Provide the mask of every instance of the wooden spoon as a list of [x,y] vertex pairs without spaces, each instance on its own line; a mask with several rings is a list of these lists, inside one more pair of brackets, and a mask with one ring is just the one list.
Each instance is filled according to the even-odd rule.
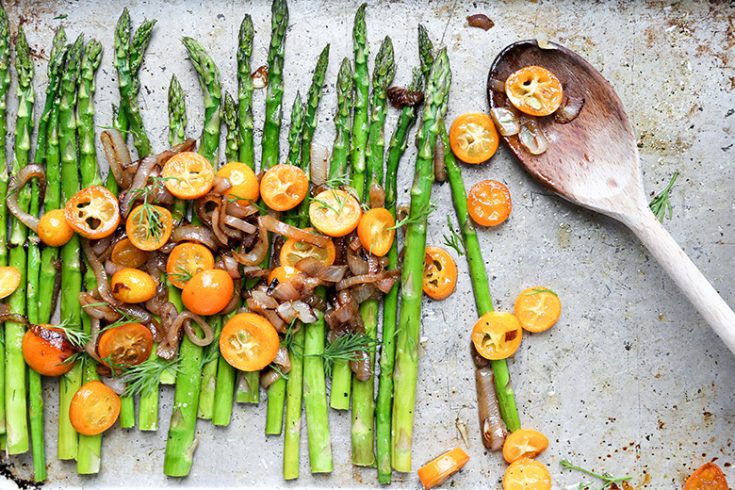
[[517,136],[504,137],[507,144],[531,176],[567,200],[604,214],[622,222],[634,232],[733,353],[735,353],[735,314],[651,212],[643,189],[636,139],[622,104],[613,88],[597,70],[576,53],[555,43],[550,43],[542,49],[534,39],[509,44],[495,59],[489,73],[487,89],[490,108],[509,106],[504,92],[493,90],[493,86],[524,66],[534,65],[546,68],[560,78],[566,95],[584,99],[584,106],[576,119],[566,124],[557,123],[552,116],[537,118],[538,125],[548,140],[548,149],[536,157],[521,145]]

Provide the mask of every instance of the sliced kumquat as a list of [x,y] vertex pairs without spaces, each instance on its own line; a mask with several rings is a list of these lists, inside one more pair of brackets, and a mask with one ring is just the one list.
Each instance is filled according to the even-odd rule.
[[504,222],[510,215],[512,208],[512,204],[510,192],[506,186],[500,182],[493,180],[485,180],[479,182],[472,187],[468,195],[468,211],[474,222],[482,226],[496,226]]
[[153,337],[151,331],[141,323],[128,323],[116,327],[105,329],[99,339],[98,346],[99,356],[106,365],[113,368],[117,366],[128,367],[137,365],[148,359],[153,346]]
[[538,286],[526,289],[520,293],[515,302],[515,314],[521,325],[526,331],[533,332],[542,332],[551,328],[559,319],[561,312],[561,303],[557,294],[548,288]]
[[522,458],[529,458],[533,459],[546,449],[549,444],[548,438],[540,432],[532,429],[519,429],[509,434],[504,441],[502,452],[506,462],[511,463]]
[[266,318],[254,313],[239,313],[232,317],[224,326],[220,335],[219,342],[220,351],[227,362],[234,367],[243,371],[258,371],[268,366],[275,358],[280,346],[278,333],[273,325]]
[[373,208],[363,214],[357,227],[358,237],[363,248],[374,255],[380,257],[385,256],[389,251],[393,243],[395,236],[395,220],[392,214],[386,208]]
[[[296,241],[295,239],[289,238],[284,243],[280,251],[280,264],[284,266],[294,266],[301,260],[308,258],[317,260],[328,266],[332,265],[336,258],[336,248],[331,238],[328,242],[326,247],[321,247],[305,242]],[[305,231],[313,232],[314,228],[306,228]]]
[[683,490],[727,490],[730,488],[725,475],[718,465],[712,462],[707,462],[695,471],[686,481]]
[[434,300],[441,300],[445,299],[453,293],[456,287],[458,273],[456,264],[449,252],[442,248],[438,247],[426,247],[426,255],[425,260],[422,286],[424,293]]
[[69,418],[74,429],[81,434],[88,436],[100,434],[112,426],[118,418],[121,406],[120,397],[110,388],[101,382],[96,380],[87,382],[79,388],[72,398],[69,408]]
[[56,328],[52,325],[33,325],[28,328],[23,337],[22,344],[23,358],[30,368],[42,375],[53,377],[60,376],[68,372],[73,368],[75,363],[71,358],[77,352],[67,340],[63,330]]
[[40,218],[38,228],[38,235],[42,242],[46,245],[54,247],[59,247],[65,245],[72,237],[74,233],[74,229],[69,224],[66,219],[64,209],[56,209],[47,212]]
[[202,271],[196,274],[187,282],[182,291],[182,301],[185,307],[193,313],[204,316],[212,315],[218,313],[226,307],[232,299],[234,291],[234,282],[230,276],[226,271],[219,269],[211,269]]
[[512,463],[506,470],[502,480],[504,490],[550,490],[552,487],[552,481],[550,473],[545,465],[535,460],[526,458],[522,458]]
[[110,285],[113,297],[124,303],[142,303],[147,301],[154,297],[156,293],[156,283],[150,274],[138,269],[130,268],[122,268],[113,274]]
[[192,200],[203,196],[211,190],[214,178],[214,170],[208,159],[198,153],[189,151],[178,153],[169,159],[164,166],[161,173],[165,186],[170,193],[179,199]]
[[69,199],[64,210],[66,221],[72,229],[86,238],[93,239],[100,239],[111,235],[116,229],[120,221],[119,206],[117,198],[103,186],[92,186],[81,190]]
[[511,104],[522,112],[534,116],[546,116],[551,114],[559,108],[563,99],[563,90],[561,82],[551,71],[539,66],[526,66],[513,73],[505,81],[505,91]]
[[238,162],[230,162],[220,168],[216,174],[219,177],[226,178],[229,182],[231,187],[225,191],[225,195],[238,199],[241,204],[245,205],[256,202],[259,198],[260,194],[260,184],[254,171],[248,165]]
[[114,245],[111,254],[111,261],[116,265],[123,267],[138,268],[144,265],[147,261],[149,256],[148,252],[141,250],[134,246],[128,238],[123,238]]
[[263,176],[260,183],[260,194],[262,199],[269,208],[278,211],[286,211],[294,208],[302,202],[308,193],[309,187],[309,180],[306,174],[297,166],[285,164],[279,164],[267,170]]
[[0,299],[8,297],[19,287],[22,276],[18,269],[12,266],[0,266]]
[[483,113],[469,113],[459,116],[453,123],[449,132],[450,146],[454,155],[462,161],[469,164],[479,164],[488,160],[496,153],[499,143],[499,137],[491,117]]
[[522,338],[522,328],[516,317],[512,313],[492,311],[487,313],[480,317],[474,326],[471,335],[473,344],[480,355],[485,358],[491,360],[498,360],[507,358],[513,355],[519,348]]
[[126,222],[126,232],[127,236],[133,245],[140,250],[149,251],[157,250],[164,246],[172,234],[173,226],[173,219],[169,210],[163,207],[147,204],[143,204],[138,206],[131,211]]
[[181,289],[183,289],[188,281],[195,275],[206,270],[214,269],[215,261],[213,255],[209,249],[201,244],[191,243],[182,243],[173,248],[168,258],[166,268],[167,276],[171,284]]

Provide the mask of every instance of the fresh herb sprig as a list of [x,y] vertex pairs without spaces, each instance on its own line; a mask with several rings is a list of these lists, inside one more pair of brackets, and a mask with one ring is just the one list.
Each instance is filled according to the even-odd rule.
[[436,205],[430,202],[430,205],[415,216],[408,215],[402,219],[398,220],[395,225],[387,229],[399,229],[410,225],[414,223],[423,221],[429,217],[436,209]]
[[364,333],[348,333],[339,337],[327,345],[321,354],[315,354],[314,357],[320,357],[324,360],[325,371],[327,376],[331,377],[334,362],[340,360],[349,362],[359,360],[359,353],[364,352],[373,353],[379,344],[378,340],[372,338]]
[[675,171],[666,187],[650,201],[649,206],[653,213],[662,224],[667,217],[670,219],[672,215],[672,206],[670,202],[670,195],[676,181],[680,174],[678,170]]
[[158,389],[161,374],[165,371],[171,370],[175,373],[178,373],[178,366],[179,358],[168,360],[157,357],[143,362],[126,370],[122,378],[126,381],[125,396],[144,396],[154,392]]
[[457,252],[458,256],[463,256],[464,252],[461,238],[455,230],[452,223],[451,218],[448,214],[447,217],[447,222],[450,234],[448,235],[443,235],[444,243],[447,247],[453,248]]
[[[573,464],[567,460],[563,460],[559,463],[563,468],[574,471],[577,471],[602,481],[602,485],[598,487],[594,487],[594,490],[606,490],[610,488],[610,486],[615,485],[622,482],[631,480],[631,476],[616,477],[606,472],[601,474],[595,473],[589,470],[580,467]],[[578,490],[593,490],[592,483],[580,483],[578,486]]]
[[68,321],[64,321],[57,325],[53,326],[53,328],[60,330],[66,338],[69,343],[77,350],[84,350],[85,346],[90,340],[90,335],[79,329],[79,327],[75,325],[71,325]]

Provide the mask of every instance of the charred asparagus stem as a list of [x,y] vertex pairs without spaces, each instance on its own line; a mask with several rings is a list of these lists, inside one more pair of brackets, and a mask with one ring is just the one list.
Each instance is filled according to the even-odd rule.
[[254,124],[252,110],[252,101],[253,87],[251,78],[250,59],[252,54],[254,31],[252,20],[250,15],[245,14],[239,30],[237,56],[238,76],[238,130],[239,152],[239,161],[254,168],[254,140],[253,136]]
[[427,219],[430,209],[431,186],[433,182],[433,155],[440,122],[446,112],[451,76],[448,56],[444,48],[432,66],[426,91],[421,125],[418,135],[418,154],[416,162],[415,178],[411,193],[410,221],[407,227],[405,246],[406,251],[401,276],[401,304],[396,345],[396,357],[394,373],[394,400],[392,424],[392,459],[394,469],[403,472],[411,471],[411,451],[418,365],[418,345],[420,329],[422,294],[422,275],[426,237]]
[[[202,382],[202,348],[197,346],[184,335],[179,352],[179,369],[177,374],[173,408],[164,458],[164,473],[168,476],[185,477],[190,472],[196,447],[196,420]],[[219,71],[211,58],[204,50],[199,43],[190,38],[184,38],[183,42],[198,74],[204,97],[205,117],[199,152],[213,163],[217,161],[219,144],[221,87]]]
[[369,53],[367,43],[367,32],[365,18],[365,13],[367,4],[363,3],[358,9],[355,16],[353,30],[354,62],[354,88],[355,92],[353,114],[353,126],[351,142],[352,173],[351,178],[352,186],[360,197],[364,195],[366,163],[366,151],[368,136],[368,112],[369,84],[368,63]]
[[282,114],[283,82],[282,78],[285,52],[285,43],[289,17],[287,4],[286,0],[273,0],[272,7],[272,34],[268,57],[269,77],[266,96],[266,108],[263,134],[261,163],[262,169],[267,169],[279,163],[279,145]]
[[[386,92],[395,75],[394,53],[391,39],[386,36],[376,56],[372,84],[373,88],[369,132],[366,157],[368,171],[366,180],[369,184],[368,191],[362,196],[365,201],[370,202],[369,195],[376,191],[381,192],[383,185],[384,144],[384,124],[387,111]],[[352,432],[352,463],[359,466],[375,466],[374,433],[375,404],[374,399],[374,378],[372,374],[366,381],[360,381],[353,375]],[[369,299],[359,306],[366,334],[373,339],[377,339],[377,333],[379,309],[379,302],[374,299]],[[369,354],[371,366],[375,364],[375,354],[373,350]]]
[[[396,282],[384,299],[383,312],[382,344],[380,354],[380,368],[379,385],[376,403],[376,452],[379,484],[389,484],[392,478],[391,455],[391,412],[393,396],[393,370],[395,358],[395,336],[398,306],[399,286]],[[400,161],[408,145],[408,135],[417,118],[418,108],[409,106],[403,108],[389,144],[386,173],[386,208],[396,218],[397,173]],[[388,269],[398,268],[398,245],[395,239],[388,255],[389,262]],[[409,91],[423,91],[422,73],[414,68],[413,79]]]
[[[101,184],[98,170],[95,146],[94,103],[95,83],[95,74],[100,65],[102,52],[102,46],[98,41],[92,40],[86,46],[81,64],[81,69],[78,86],[78,96],[77,113],[79,125],[78,129],[80,148],[80,167],[82,187]],[[80,434],[77,458],[77,470],[79,474],[97,474],[100,468],[102,435],[88,436]],[[96,369],[96,362],[87,356],[84,361],[82,383],[99,379]],[[89,291],[94,291],[97,287],[96,277],[91,268],[87,267],[84,276],[85,288]],[[91,330],[90,317],[84,313],[81,317],[83,329],[88,335]]]
[[[83,35],[80,35],[70,49],[62,83],[62,93],[59,106],[59,130],[61,165],[62,197],[64,202],[71,198],[79,189],[77,130],[75,111],[77,96],[77,81],[79,76],[84,47]],[[62,249],[61,255],[62,269],[62,291],[60,315],[62,321],[67,323],[70,327],[81,328],[81,307],[78,299],[82,284],[80,261],[79,237],[75,235]],[[82,365],[78,362],[75,367],[60,379],[60,398],[58,422],[58,458],[64,460],[76,458],[78,453],[78,435],[69,421],[69,406],[71,399],[82,384]]]
[[[8,213],[5,201],[7,195],[8,179],[6,138],[7,136],[7,100],[10,81],[10,36],[8,18],[4,9],[0,4],[0,201],[0,266],[8,266],[7,225]],[[4,450],[6,446],[6,381],[5,328],[0,328],[0,447]]]
[[329,169],[329,181],[340,181],[346,179],[348,171],[348,163],[350,134],[352,125],[351,116],[353,82],[351,65],[348,58],[344,58],[341,64],[336,85],[337,99],[337,110],[334,118],[335,124],[335,138],[333,146]]
[[[22,339],[26,328],[22,324],[7,322],[5,326],[6,372],[6,383],[7,451],[10,455],[28,452],[29,445],[27,415],[27,392],[26,367],[22,354]],[[30,49],[21,25],[17,35],[15,65],[18,78],[17,94],[18,102],[18,111],[16,120],[14,161],[12,167],[12,175],[16,176],[29,161],[33,118],[34,95],[33,88],[33,66]],[[21,273],[20,285],[7,301],[12,313],[26,315],[26,270],[27,258],[24,246],[27,235],[27,228],[18,219],[13,219],[11,226],[9,263]],[[26,186],[18,195],[18,204],[22,210],[28,211],[30,199],[30,188]]]
[[[476,232],[467,212],[467,197],[460,169],[451,150],[444,122],[440,126],[440,135],[444,148],[444,158],[454,206],[462,236],[465,253],[468,264],[478,316],[493,311],[492,297],[490,291],[488,278]],[[503,360],[490,361],[494,376],[495,388],[501,415],[509,431],[513,432],[521,427],[513,390],[510,383],[510,377],[507,362]]]

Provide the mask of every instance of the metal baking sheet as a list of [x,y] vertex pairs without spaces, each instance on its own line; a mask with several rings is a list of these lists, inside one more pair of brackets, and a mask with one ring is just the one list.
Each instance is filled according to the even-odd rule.
[[[497,309],[511,309],[516,294],[529,285],[544,284],[558,291],[565,307],[559,324],[547,333],[528,336],[509,366],[524,425],[547,433],[552,445],[539,459],[550,467],[557,489],[581,482],[582,476],[560,469],[559,461],[566,458],[584,466],[632,476],[635,488],[680,489],[688,472],[714,457],[735,485],[733,435],[735,431],[735,360],[631,234],[614,221],[566,204],[529,180],[503,147],[489,165],[464,169],[467,185],[488,177],[506,182],[514,197],[511,220],[499,228],[479,231]],[[374,55],[384,35],[393,37],[398,67],[396,84],[406,84],[416,63],[416,24],[425,23],[436,44],[448,46],[454,77],[448,120],[463,112],[486,110],[485,80],[491,60],[502,47],[518,39],[543,36],[579,51],[609,79],[622,97],[638,137],[647,191],[662,188],[676,169],[683,173],[673,193],[673,216],[666,226],[730,304],[735,304],[735,149],[733,143],[735,128],[735,8],[731,2],[588,2],[583,0],[479,2],[448,1],[425,2],[371,1],[367,15],[370,49]],[[166,92],[171,74],[176,74],[187,94],[190,135],[199,135],[202,125],[202,105],[197,81],[180,42],[181,35],[194,35],[209,49],[221,69],[224,89],[235,91],[235,38],[243,13],[250,12],[257,28],[253,66],[265,63],[270,34],[270,2],[263,1],[14,0],[6,4],[14,30],[22,18],[32,47],[44,59],[55,27],[63,25],[72,39],[81,31],[102,41],[106,52],[97,79],[97,125],[108,125],[118,97],[112,59],[113,27],[124,5],[129,7],[136,26],[146,17],[159,20],[141,75],[143,116],[155,148],[164,149],[167,128]],[[97,477],[77,477],[74,464],[55,460],[57,383],[46,381],[48,488],[147,487],[285,487],[281,474],[282,439],[264,437],[265,406],[236,406],[231,426],[224,429],[198,423],[199,446],[191,475],[183,480],[165,478],[161,471],[173,390],[163,389],[160,430],[154,434],[113,429],[104,436],[102,471]],[[463,446],[456,426],[468,424],[470,463],[446,485],[461,488],[498,488],[505,465],[499,455],[485,453],[478,435],[472,370],[466,338],[476,316],[465,262],[459,257],[460,281],[456,293],[448,301],[424,303],[420,377],[416,414],[414,468],[451,446]],[[331,58],[315,141],[332,144],[336,73],[342,56],[351,56],[351,26],[357,2],[291,0],[285,71],[285,121],[296,90],[306,91],[315,59],[325,43],[331,43]],[[350,465],[349,414],[331,411],[330,422],[336,467],[330,477],[309,475],[305,432],[302,436],[301,479],[287,486],[334,487],[376,487],[375,471]],[[452,213],[448,186],[436,185],[432,199],[439,209],[430,218],[429,243],[439,244],[446,229],[446,215]],[[415,149],[411,148],[401,164],[401,201],[407,201]],[[465,16],[482,11],[496,23],[488,32],[467,27]],[[29,457],[10,458],[13,476],[30,477]],[[39,59],[36,64],[37,105],[43,100],[46,64]],[[416,473],[395,476],[394,487],[418,488]],[[263,123],[264,92],[255,92],[256,127]],[[0,475],[0,488],[14,488],[14,482]],[[386,130],[391,131],[398,114],[391,110]]]

